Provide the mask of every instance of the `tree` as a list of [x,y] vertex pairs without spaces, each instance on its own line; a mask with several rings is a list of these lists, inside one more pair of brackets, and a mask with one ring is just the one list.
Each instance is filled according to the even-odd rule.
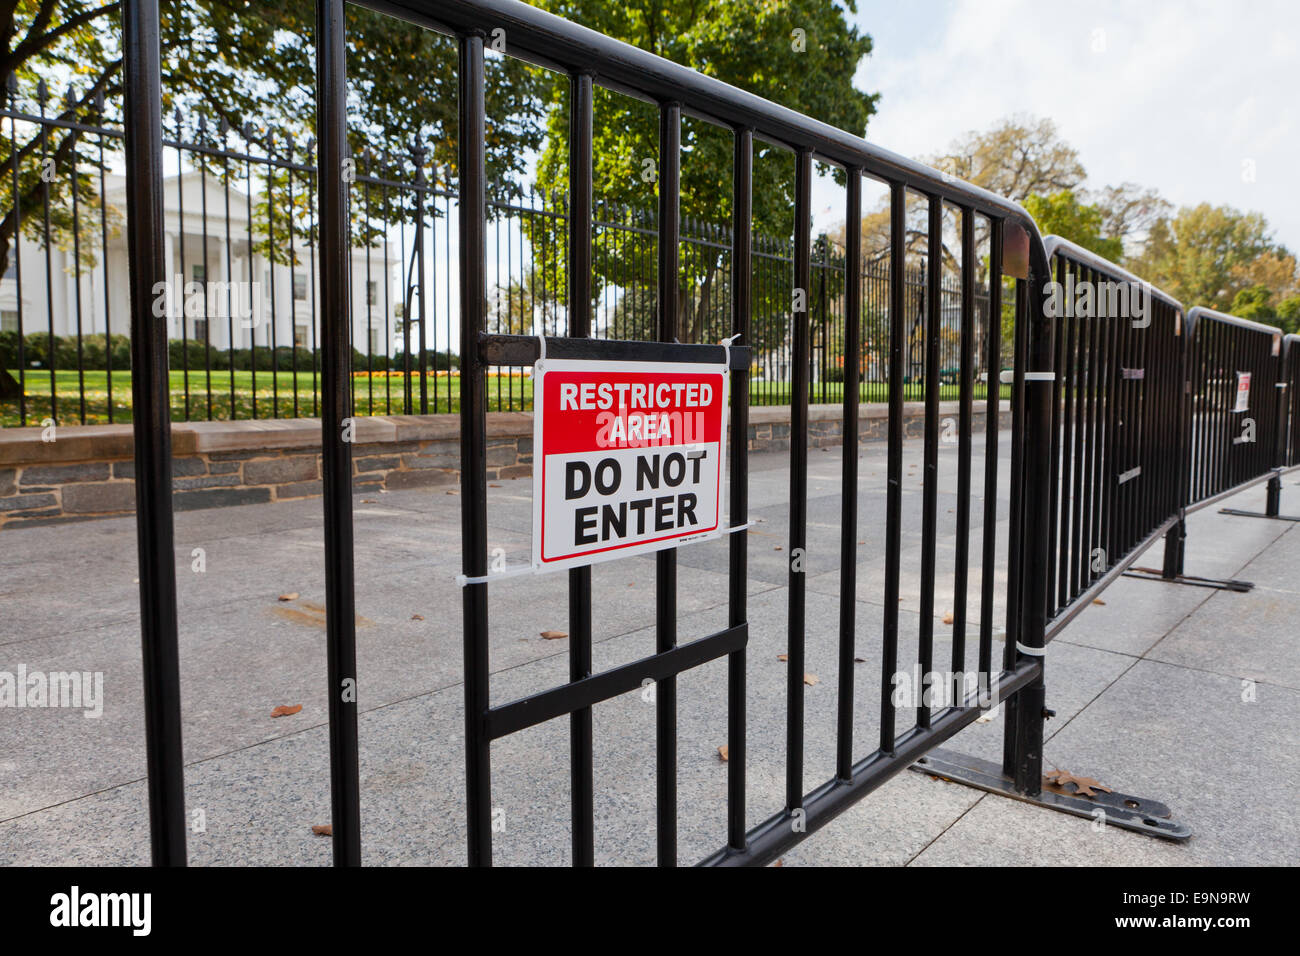
[[[758,0],[632,0],[615,4],[599,0],[547,0],[539,4],[552,12],[853,133],[863,135],[878,98],[851,85],[857,63],[871,52],[872,41],[845,21],[843,8],[830,0],[800,0],[779,4]],[[654,209],[656,202],[655,170],[658,164],[658,123],[655,108],[597,86],[594,108],[594,177],[600,200],[640,209]],[[680,203],[684,216],[699,216],[712,225],[728,226],[731,208],[733,142],[731,132],[690,120],[683,123]],[[792,232],[793,178],[789,154],[756,141],[753,188],[754,230],[783,237]],[[539,183],[545,190],[568,185],[568,80],[562,77],[552,86],[546,143],[539,165]],[[701,310],[717,296],[693,295],[692,291],[713,281],[722,266],[722,249],[717,256],[694,256],[682,262],[679,324],[683,340],[700,337],[709,323]],[[605,282],[654,282],[628,238],[628,247],[612,246],[596,266],[597,286]],[[847,11],[856,11],[854,0],[847,0]],[[693,314],[686,311],[691,301],[698,303]]]
[[1239,290],[1235,296],[1230,310],[1232,315],[1275,326],[1288,333],[1295,333],[1300,330],[1300,295],[1291,295],[1274,304],[1274,291],[1266,285],[1260,284]]
[[1099,234],[1119,241],[1126,254],[1134,255],[1146,240],[1154,223],[1172,212],[1172,205],[1160,196],[1157,191],[1126,182],[1118,186],[1104,186],[1094,197],[1095,206],[1100,210],[1102,218]]
[[[1034,195],[1044,196],[1079,191],[1087,175],[1075,149],[1061,139],[1051,119],[1013,114],[986,131],[970,131],[952,142],[947,152],[926,158],[926,162],[941,172],[1021,203]],[[869,261],[888,258],[890,239],[889,197],[862,219],[864,254]],[[909,202],[906,219],[904,241],[909,260],[916,264],[928,243],[928,211],[924,202]],[[940,252],[946,270],[957,271],[959,258],[953,249],[958,239],[951,222],[946,227]],[[982,219],[977,219],[976,245],[985,243],[988,230]],[[982,262],[979,280],[983,282],[985,266]]]
[[1023,115],[1013,115],[985,132],[972,131],[953,143],[948,153],[933,157],[929,162],[939,169],[970,183],[1022,204],[1030,195],[1049,195],[1078,188],[1087,176],[1076,150],[1060,138],[1053,120]]
[[[308,0],[286,0],[274,4],[235,0],[163,0],[160,39],[163,105],[169,135],[219,146],[233,130],[234,147],[311,163],[310,137],[314,131],[314,5]],[[349,139],[355,154],[368,147],[382,160],[388,154],[422,167],[445,183],[452,181],[457,147],[456,49],[453,41],[393,17],[348,4]],[[53,118],[63,123],[110,126],[121,111],[121,3],[94,5],[81,0],[0,0],[0,64],[9,80],[9,106],[30,113],[43,112],[54,102]],[[56,213],[55,232],[67,224],[58,221],[74,190],[80,202],[97,203],[98,142],[81,129],[19,125],[16,151],[5,136],[0,147],[0,271],[4,270],[18,228],[40,235],[31,215],[48,201]],[[521,173],[529,153],[541,145],[542,115],[538,72],[516,60],[492,56],[486,64],[488,109],[493,118],[488,146],[489,179],[507,191]],[[415,209],[398,205],[385,211],[411,217]],[[355,241],[366,242],[369,229],[354,230]],[[186,161],[203,162],[194,153]]]
[[1151,228],[1146,248],[1131,261],[1130,269],[1185,303],[1205,305],[1223,311],[1231,311],[1238,292],[1262,283],[1257,281],[1262,269],[1277,281],[1280,274],[1285,277],[1288,287],[1276,290],[1285,294],[1295,287],[1295,261],[1287,250],[1273,241],[1263,214],[1203,203],[1194,207],[1181,207],[1175,216],[1158,219]]
[[1105,214],[1100,206],[1081,203],[1074,190],[1063,190],[1047,196],[1031,195],[1024,202],[1025,209],[1034,219],[1041,233],[1057,235],[1112,261],[1118,262],[1124,250],[1120,238],[1105,233]]

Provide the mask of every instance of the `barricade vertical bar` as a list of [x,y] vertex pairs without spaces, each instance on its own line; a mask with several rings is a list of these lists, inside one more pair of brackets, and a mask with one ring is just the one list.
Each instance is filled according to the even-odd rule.
[[[681,106],[677,103],[666,103],[660,109],[658,204],[659,220],[658,245],[658,308],[659,339],[664,342],[676,342],[678,335],[679,280]],[[669,676],[659,682],[656,695],[656,738],[658,862],[660,866],[677,866],[676,679]],[[677,568],[675,548],[656,553],[656,651],[665,652],[676,646]]]
[[961,292],[959,382],[958,463],[958,497],[956,511],[956,541],[951,661],[954,675],[953,704],[960,704],[963,699],[963,675],[965,671],[968,573],[969,565],[973,387],[975,359],[974,345],[975,325],[975,238],[973,209],[967,206],[961,208]]
[[[752,260],[752,133],[748,128],[735,131],[733,178],[732,289],[732,334],[740,335],[742,344],[750,345]],[[735,851],[746,847],[745,791],[746,763],[746,653],[743,648],[728,656],[728,846]],[[732,373],[730,452],[730,523],[736,527],[748,522],[748,432],[749,372],[738,370]],[[729,626],[736,627],[747,621],[747,533],[734,533],[729,538]]]
[[811,282],[811,193],[812,153],[806,149],[796,153],[794,221],[794,284],[795,306],[792,310],[793,335],[791,393],[789,508],[787,670],[787,730],[786,809],[792,811],[802,806],[803,790],[805,636],[805,590],[807,486],[807,437],[809,390],[809,298]]
[[186,865],[183,764],[173,525],[167,317],[154,315],[155,284],[166,279],[163,248],[163,205],[159,9],[157,0],[128,0],[123,9],[123,71],[125,103],[125,140],[131,333],[136,515],[139,572],[147,770],[152,858],[154,866]]
[[[467,578],[483,577],[487,574],[486,509],[486,376],[475,345],[486,321],[486,244],[484,38],[479,31],[459,37],[459,89],[460,171],[459,218],[460,239],[461,365],[460,388],[461,413],[462,567]],[[484,724],[489,704],[488,607],[487,584],[470,583],[463,587],[468,861],[471,866],[492,865],[490,743]]]
[[[1065,325],[1066,357],[1064,366],[1057,372],[1065,377],[1064,447],[1072,448],[1071,467],[1063,471],[1066,481],[1070,483],[1070,493],[1062,496],[1069,513],[1069,532],[1068,559],[1061,568],[1060,599],[1063,604],[1079,593],[1083,579],[1080,566],[1083,470],[1085,466],[1084,425],[1082,414],[1083,385],[1081,377],[1084,366],[1084,329],[1077,316],[1071,316]],[[1073,266],[1067,261],[1063,261],[1067,277]],[[1062,523],[1062,537],[1066,532],[1064,513]]]
[[[1051,464],[1050,481],[1049,535],[1048,553],[1050,581],[1055,585],[1058,562],[1062,563],[1058,549],[1058,531],[1062,541],[1065,536],[1064,524],[1059,521],[1062,496],[1060,487],[1061,459],[1064,447],[1061,431],[1061,393],[1065,356],[1062,350],[1067,337],[1063,335],[1058,338],[1057,347],[1053,357],[1052,367],[1057,373],[1053,386],[1050,460]],[[1056,607],[1053,598],[1055,587],[1048,590],[1049,605],[1047,609],[1049,617],[1054,614]],[[1057,259],[1056,281],[1063,279],[1064,259]],[[1048,261],[1049,277],[1053,263]],[[1039,295],[1046,294],[1041,289]]]
[[991,682],[995,570],[997,557],[998,498],[997,493],[1000,427],[1001,389],[1000,374],[1001,364],[1002,259],[1003,221],[995,219],[990,222],[988,351],[987,360],[988,387],[986,397],[983,547],[981,561],[981,607],[978,660],[979,673]]
[[[1054,324],[1045,317],[1041,292],[1050,277],[1047,263],[1031,253],[1029,278],[1018,283],[1018,289],[1024,288],[1025,309],[1021,312],[1027,327],[1027,348],[1023,355],[1027,370],[1036,373],[1033,379],[1024,381],[1023,455],[1023,532],[1019,540],[1024,551],[1021,567],[1019,646],[1015,650],[1018,665],[1037,658],[1041,665],[1045,638],[1049,579],[1048,566],[1051,461],[1045,450],[1052,447],[1054,380],[1038,377],[1053,370],[1054,346]],[[1014,779],[1016,790],[1035,797],[1041,790],[1045,687],[1042,670],[1018,695]]]
[[929,729],[931,722],[931,708],[925,691],[929,688],[933,669],[934,601],[936,562],[940,365],[942,246],[942,200],[937,196],[929,196],[925,308],[925,367],[922,530],[921,580],[918,661],[921,677],[916,726]]
[[[1023,594],[1023,568],[1025,537],[1023,516],[1025,479],[1024,472],[1025,423],[1025,367],[1027,359],[1027,290],[1024,280],[1017,280],[1015,287],[1013,414],[1008,543],[1008,568],[1006,634],[1004,653],[1004,668],[1014,670],[1018,659],[1017,643],[1020,637]],[[1024,694],[1017,694],[1005,701],[1004,754],[1004,773],[1013,777],[1017,760],[1020,712]]]
[[847,175],[845,252],[843,447],[842,452],[842,502],[841,527],[837,750],[837,778],[844,780],[851,778],[855,651],[858,503],[859,392],[861,287],[861,170],[848,168]]
[[[1119,540],[1117,522],[1120,513],[1117,505],[1122,486],[1118,483],[1118,476],[1124,467],[1121,429],[1125,420],[1123,397],[1119,391],[1123,383],[1121,369],[1124,359],[1119,323],[1111,319],[1104,321],[1101,327],[1106,346],[1103,371],[1105,380],[1100,392],[1105,408],[1101,421],[1104,429],[1103,455],[1104,463],[1098,488],[1102,504],[1100,511],[1101,545],[1104,550],[1104,562],[1107,567],[1116,559]],[[1095,284],[1099,277],[1095,271],[1090,271],[1090,278]]]
[[[1099,322],[1094,318],[1087,319],[1079,318],[1081,349],[1085,348],[1083,341],[1086,335],[1086,369],[1080,423],[1085,449],[1082,483],[1082,544],[1076,560],[1082,563],[1082,587],[1089,586],[1097,575],[1093,555],[1097,540],[1095,516],[1097,505],[1095,491],[1098,487],[1099,476],[1101,471],[1097,423],[1099,416],[1097,396],[1099,357]],[[1075,266],[1076,279],[1083,280],[1085,276],[1084,269]]]
[[904,340],[906,192],[902,183],[890,183],[890,238],[888,420],[887,482],[884,602],[882,629],[882,651],[880,749],[888,754],[895,751],[895,709],[892,696],[897,665],[901,546],[901,504],[904,392]]
[[343,163],[347,160],[345,30],[343,0],[317,0],[317,118],[321,283],[323,309],[322,362],[322,462],[326,580],[327,652],[333,845],[335,865],[360,865],[360,829],[351,468],[351,435],[345,433],[352,412],[351,359],[347,318],[349,297],[348,186]]
[[[589,337],[591,333],[591,274],[592,264],[591,219],[593,164],[593,82],[591,74],[580,73],[571,78],[569,184],[569,270],[568,309],[570,337]],[[588,706],[570,714],[572,803],[572,847],[574,866],[594,866],[594,801],[592,711]],[[576,681],[590,676],[592,668],[592,606],[591,570],[589,566],[569,570],[570,681]]]

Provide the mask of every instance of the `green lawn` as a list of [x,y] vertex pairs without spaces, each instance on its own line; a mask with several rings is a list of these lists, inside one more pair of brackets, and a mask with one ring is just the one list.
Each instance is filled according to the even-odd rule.
[[[296,397],[293,372],[278,372],[274,384],[270,372],[233,372],[233,416],[231,371],[211,372],[211,410],[209,414],[208,373],[201,369],[188,371],[189,420],[309,417],[319,414],[321,377],[308,370],[297,374]],[[362,373],[353,376],[354,407],[359,415],[405,414],[404,394],[405,376],[401,373]],[[532,381],[528,378],[488,375],[487,392],[490,410],[529,410],[532,406]],[[29,370],[25,381],[27,424],[36,425],[51,415],[50,374],[48,370]],[[109,423],[109,373],[102,371],[85,371],[85,424]],[[79,373],[58,369],[54,374],[59,422],[73,424],[82,421]],[[428,412],[459,412],[459,377],[427,375]],[[131,422],[131,372],[112,372],[113,422]],[[750,392],[752,405],[786,405],[790,397],[790,384],[754,380]],[[186,421],[186,372],[170,372],[171,412],[174,421]],[[814,383],[810,400],[814,403],[843,403],[843,383]],[[19,403],[15,400],[0,401],[0,425],[13,426],[21,424]],[[860,392],[863,402],[885,402],[888,397],[888,387],[879,383],[863,383]],[[918,401],[924,397],[922,385],[906,385],[905,400]],[[419,375],[412,375],[413,411],[419,412]],[[941,398],[949,401],[958,397],[957,385],[942,385]],[[975,399],[983,399],[985,387],[976,383]],[[1002,386],[1003,397],[1010,397],[1010,386]],[[16,369],[9,372],[17,380]]]

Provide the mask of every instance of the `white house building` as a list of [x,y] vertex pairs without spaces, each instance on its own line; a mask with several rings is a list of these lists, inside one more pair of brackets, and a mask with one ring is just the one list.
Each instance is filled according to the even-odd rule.
[[[214,349],[280,346],[314,347],[319,344],[320,310],[317,256],[295,223],[295,263],[271,262],[257,247],[265,246],[265,222],[253,222],[250,242],[249,196],[214,177],[193,171],[164,179],[166,287],[154,304],[155,315],[168,315],[171,338],[203,342],[205,333]],[[53,331],[64,337],[78,332],[78,284],[70,239],[65,250],[56,239],[49,249],[25,236],[18,249],[11,249],[7,271],[0,280],[0,331],[17,330],[20,310],[25,334]],[[80,281],[80,329],[83,334],[129,334],[124,175],[106,176],[109,234],[106,253],[100,247],[101,225],[98,208],[82,209],[79,231],[83,245]],[[401,344],[401,264],[391,242],[384,241],[351,250],[352,340],[358,351],[390,356]],[[282,236],[283,219],[275,229]],[[251,203],[256,214],[259,197]]]

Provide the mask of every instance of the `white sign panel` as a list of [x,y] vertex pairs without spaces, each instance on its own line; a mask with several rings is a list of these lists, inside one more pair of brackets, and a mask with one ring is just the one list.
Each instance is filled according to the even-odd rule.
[[1236,403],[1233,410],[1235,414],[1248,411],[1251,382],[1251,372],[1237,372],[1237,380]]
[[728,373],[723,365],[586,361],[541,359],[534,371],[534,493],[533,566],[542,571],[659,550],[718,536],[722,533],[721,487],[724,470]]

